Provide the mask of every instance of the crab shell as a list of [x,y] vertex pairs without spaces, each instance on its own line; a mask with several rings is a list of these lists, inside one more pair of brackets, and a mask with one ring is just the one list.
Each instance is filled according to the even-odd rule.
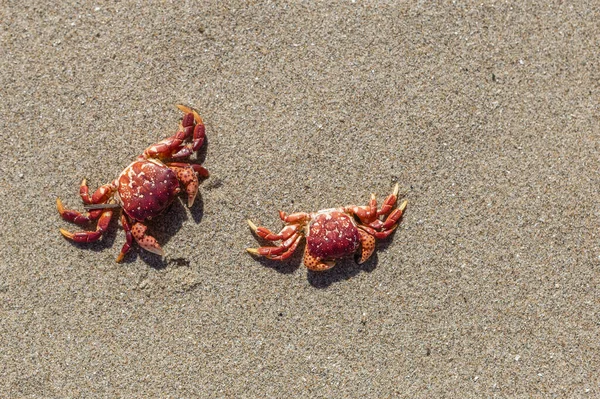
[[338,209],[328,209],[320,211],[313,215],[310,222],[307,227],[306,237],[307,245],[306,249],[311,256],[317,259],[324,260],[331,260],[341,258],[355,253],[358,249],[360,245],[360,237],[358,229],[355,222],[351,216]]
[[125,213],[131,218],[138,221],[142,221],[153,218],[161,213],[169,206],[181,189],[179,181],[175,172],[157,159],[144,159],[142,158],[135,161],[126,168],[117,179],[115,183],[117,187],[119,200]]

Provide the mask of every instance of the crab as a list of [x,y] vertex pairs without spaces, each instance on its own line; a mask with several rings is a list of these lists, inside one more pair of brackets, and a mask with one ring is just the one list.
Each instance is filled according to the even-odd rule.
[[122,207],[121,223],[125,231],[126,241],[115,261],[120,262],[131,248],[134,240],[144,249],[156,254],[163,256],[164,252],[155,238],[147,234],[146,221],[150,220],[165,211],[180,192],[182,183],[187,194],[187,201],[189,208],[193,205],[199,186],[199,177],[206,178],[209,174],[206,168],[199,164],[189,163],[186,159],[202,147],[205,140],[205,127],[201,118],[195,110],[183,105],[176,105],[185,114],[178,130],[174,135],[150,146],[119,174],[113,182],[101,186],[91,195],[85,178],[80,185],[80,196],[88,211],[83,213],[73,210],[65,209],[60,199],[56,201],[58,211],[63,219],[81,225],[97,220],[96,230],[71,232],[61,228],[60,231],[64,237],[75,242],[86,243],[98,240],[108,228],[114,208]]
[[376,239],[383,239],[389,236],[397,227],[401,217],[407,205],[405,200],[398,208],[394,209],[400,185],[396,184],[392,192],[384,201],[379,211],[374,193],[367,206],[358,206],[352,205],[339,208],[326,209],[311,213],[300,212],[288,214],[280,210],[279,215],[285,226],[279,233],[275,233],[265,227],[257,226],[251,221],[247,221],[250,227],[257,236],[268,241],[282,241],[277,245],[246,249],[250,254],[274,260],[285,260],[292,256],[303,236],[307,239],[302,263],[311,271],[325,271],[335,266],[336,260],[356,254],[355,259],[360,265],[369,259],[375,250]]

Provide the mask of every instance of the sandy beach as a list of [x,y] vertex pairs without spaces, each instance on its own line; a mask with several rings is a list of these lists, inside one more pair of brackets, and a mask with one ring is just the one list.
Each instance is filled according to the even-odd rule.
[[[146,4],[82,0],[73,4],[42,1],[3,2],[0,7],[0,140],[3,149],[0,182],[0,398],[124,397],[128,398],[367,398],[600,397],[600,245],[600,172],[600,6],[586,2],[361,2],[150,2]],[[59,217],[55,201],[59,196],[68,208],[84,210],[78,194],[82,177],[93,189],[116,178],[147,146],[175,133],[182,116],[176,103],[196,108],[206,123],[207,144],[197,156],[212,175],[201,183],[196,203],[188,210],[183,196],[148,226],[167,254],[162,258],[134,246],[122,263],[114,262],[126,238],[117,216],[100,242],[74,245],[59,234],[59,229],[80,230]],[[293,258],[283,263],[251,257],[244,249],[261,245],[246,223],[247,218],[277,231],[283,226],[277,214],[367,204],[373,192],[381,202],[397,181],[408,208],[393,236],[378,243],[375,256],[360,266],[348,257],[325,273],[309,272],[302,264],[303,241]]]

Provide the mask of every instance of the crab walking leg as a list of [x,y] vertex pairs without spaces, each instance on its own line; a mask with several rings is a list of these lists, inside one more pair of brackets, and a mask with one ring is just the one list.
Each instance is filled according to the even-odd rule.
[[251,220],[246,220],[252,230],[256,234],[263,239],[271,241],[286,240],[301,229],[299,224],[291,224],[286,226],[277,234],[265,227],[259,226],[257,227]]
[[[178,164],[170,163],[166,165],[175,172],[179,181],[184,184],[188,198],[188,207],[191,207],[193,204],[198,191],[199,184],[198,177],[194,169],[188,164]],[[176,166],[178,165],[184,165],[182,166]]]
[[360,225],[359,227],[375,237],[377,239],[383,239],[387,237],[398,227],[398,223],[407,205],[408,201],[404,201],[399,207],[390,213],[390,214],[383,223],[376,227],[373,226],[374,223],[370,225]]
[[296,233],[283,242],[280,246],[268,246],[256,248],[247,248],[248,252],[254,255],[267,257],[268,259],[277,260],[284,260],[290,257],[296,249],[302,236],[298,233]]
[[89,188],[87,185],[87,179],[83,178],[80,184],[80,196],[84,204],[91,204],[92,202],[91,198],[89,194]]
[[396,225],[402,216],[405,209],[407,205],[408,201],[404,201],[398,208],[391,212],[389,216],[386,219],[381,228],[385,231],[391,228],[395,228],[394,226]]
[[[147,158],[180,158],[189,156],[203,145],[205,138],[205,127],[201,118],[196,111],[188,107],[181,105],[177,105],[179,109],[186,113],[176,134],[150,146],[144,151],[143,156]],[[182,144],[191,136],[193,136],[191,144]]]
[[279,211],[279,213],[281,220],[285,222],[286,224],[301,223],[308,221],[310,219],[310,215],[308,213],[302,212],[295,213],[289,214],[289,215],[282,211]]
[[393,191],[384,201],[382,205],[380,210],[377,212],[377,216],[383,216],[388,214],[392,209],[397,200],[397,196],[399,191],[399,185],[397,182],[394,187]]
[[205,132],[205,126],[202,119],[198,113],[193,109],[189,107],[180,104],[176,107],[186,114],[186,117],[189,117],[189,115],[193,115],[193,120],[195,123],[191,147],[192,151],[198,151],[199,147],[200,149],[204,143],[206,135]]
[[311,255],[308,250],[308,245],[304,251],[303,263],[307,269],[314,271],[324,271],[333,268],[335,265],[335,261],[323,261]]
[[[61,201],[58,197],[56,201],[58,211],[63,219],[81,225],[97,219],[102,215],[103,211],[102,209],[95,210],[83,213],[73,210],[65,209]],[[89,194],[89,190],[85,179],[83,179],[80,186],[80,195],[84,204],[95,204],[107,202],[111,197],[114,191],[113,187],[109,183],[98,188],[90,198]]]
[[302,236],[298,235],[298,237],[294,240],[289,248],[285,252],[280,255],[276,256],[268,256],[269,259],[282,261],[287,259],[292,256],[292,255],[295,251],[302,237]]
[[376,241],[374,237],[370,234],[360,228],[358,230],[359,234],[359,238],[361,243],[361,248],[360,255],[358,258],[358,263],[361,264],[363,263],[371,257],[375,249],[375,245]]
[[130,224],[126,216],[123,213],[121,216],[121,221],[126,237],[126,242],[123,246],[120,253],[116,259],[116,262],[121,262],[124,257],[131,247],[133,242],[133,237]]
[[81,213],[77,211],[65,209],[63,205],[61,200],[57,197],[56,202],[58,211],[63,219],[76,224],[83,225],[97,219],[102,215],[103,211],[102,209],[90,211],[90,212]]
[[91,242],[98,240],[106,230],[110,222],[113,213],[112,210],[104,210],[98,220],[97,226],[95,231],[81,231],[73,233],[61,228],[60,230],[61,234],[67,238],[76,242],[84,243]]
[[357,206],[353,205],[345,207],[344,210],[355,215],[360,219],[362,224],[368,224],[376,220],[377,214],[377,203],[376,199],[375,194],[371,194],[371,197],[368,206]]
[[80,194],[82,201],[86,204],[93,204],[104,203],[110,199],[115,189],[111,184],[106,184],[101,186],[95,191],[90,198],[89,189],[87,185],[87,181],[84,177],[80,185]]
[[390,229],[382,231],[378,231],[368,226],[364,225],[360,225],[359,227],[376,238],[377,239],[384,239],[388,237],[398,226],[398,224],[394,224]]
[[164,252],[154,237],[145,234],[147,226],[140,222],[135,222],[131,228],[131,232],[133,237],[142,248],[146,250],[159,255],[164,256]]

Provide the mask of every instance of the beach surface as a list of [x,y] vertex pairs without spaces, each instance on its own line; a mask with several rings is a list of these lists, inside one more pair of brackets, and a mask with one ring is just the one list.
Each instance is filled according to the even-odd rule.
[[[600,7],[585,1],[562,2],[341,2],[131,2],[78,1],[73,4],[25,0],[0,4],[0,204],[0,396],[8,398],[124,397],[133,398],[357,398],[600,397],[600,193]],[[73,244],[60,235],[59,228],[75,231],[80,228],[61,219],[55,205],[58,196],[68,208],[84,210],[78,191],[82,177],[94,188],[111,181],[149,145],[175,133],[182,115],[176,103],[196,108],[206,123],[207,142],[197,158],[211,173],[201,184],[195,206],[188,208],[183,197],[147,225],[167,254],[162,258],[134,246],[121,264],[114,261],[126,239],[116,213],[104,237],[94,244]],[[397,182],[408,207],[395,234],[377,244],[377,253],[361,266],[346,258],[326,273],[309,272],[302,264],[303,241],[291,260],[280,262],[254,258],[244,249],[264,244],[251,233],[246,219],[278,231],[282,226],[278,213],[367,204],[373,192],[381,202]]]

